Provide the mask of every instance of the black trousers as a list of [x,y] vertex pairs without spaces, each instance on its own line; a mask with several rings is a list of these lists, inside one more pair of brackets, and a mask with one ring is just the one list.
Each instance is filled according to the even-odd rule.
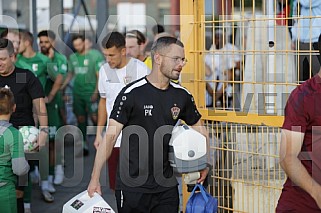
[[178,188],[174,187],[166,191],[157,193],[146,193],[132,192],[116,190],[115,193],[118,211],[120,213],[177,213],[179,209],[179,201]]

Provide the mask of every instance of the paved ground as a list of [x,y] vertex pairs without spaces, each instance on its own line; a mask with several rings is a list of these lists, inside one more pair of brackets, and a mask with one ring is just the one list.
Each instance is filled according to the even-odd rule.
[[[31,208],[33,213],[61,213],[64,204],[73,197],[82,191],[86,190],[88,184],[92,169],[95,154],[95,150],[93,146],[93,137],[90,137],[90,152],[89,156],[83,158],[79,157],[74,158],[74,148],[72,140],[67,140],[65,143],[65,174],[66,178],[62,186],[56,186],[56,193],[54,194],[55,200],[53,203],[48,203],[44,202],[41,196],[40,189],[39,185],[34,185],[33,190]],[[114,210],[116,205],[114,197],[108,186],[108,181],[106,177],[107,167],[102,175],[101,182],[103,186],[103,196],[104,198]]]

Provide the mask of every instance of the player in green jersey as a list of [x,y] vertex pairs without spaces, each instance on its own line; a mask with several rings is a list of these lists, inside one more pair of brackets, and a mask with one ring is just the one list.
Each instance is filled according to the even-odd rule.
[[[48,181],[52,187],[52,183],[59,185],[63,182],[64,174],[62,163],[62,154],[63,138],[56,136],[57,131],[64,123],[64,104],[61,93],[60,88],[63,82],[63,79],[66,74],[67,70],[67,61],[66,57],[58,52],[54,49],[55,41],[56,36],[54,32],[50,30],[44,30],[38,33],[39,43],[41,53],[47,56],[50,60],[50,65],[53,66],[54,71],[55,79],[48,78],[46,84],[45,90],[47,105],[48,120],[49,132],[49,172]],[[55,174],[55,180],[52,179]]]
[[82,34],[73,35],[72,42],[76,52],[69,57],[68,70],[67,78],[62,87],[64,89],[71,79],[74,78],[73,93],[73,110],[77,118],[78,126],[81,131],[83,135],[84,147],[84,155],[88,155],[87,134],[87,121],[88,114],[95,126],[97,123],[98,97],[98,90],[97,86],[98,78],[98,72],[100,67],[104,63],[104,59],[103,55],[98,53],[94,51],[86,50],[85,45],[85,38]]

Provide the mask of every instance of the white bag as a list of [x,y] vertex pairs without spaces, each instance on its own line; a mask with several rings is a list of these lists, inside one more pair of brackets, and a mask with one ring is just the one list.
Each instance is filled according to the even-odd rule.
[[89,197],[87,190],[85,191],[80,193],[71,199],[66,203],[64,204],[62,213],[115,213],[114,211],[102,197],[97,193],[96,192],[92,198]]

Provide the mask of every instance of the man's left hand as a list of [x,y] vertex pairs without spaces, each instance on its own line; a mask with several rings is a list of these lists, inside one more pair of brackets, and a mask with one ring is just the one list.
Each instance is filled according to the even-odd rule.
[[200,171],[200,177],[197,181],[197,183],[201,183],[204,182],[204,181],[206,178],[208,174],[209,170],[209,169],[207,166],[206,168]]

